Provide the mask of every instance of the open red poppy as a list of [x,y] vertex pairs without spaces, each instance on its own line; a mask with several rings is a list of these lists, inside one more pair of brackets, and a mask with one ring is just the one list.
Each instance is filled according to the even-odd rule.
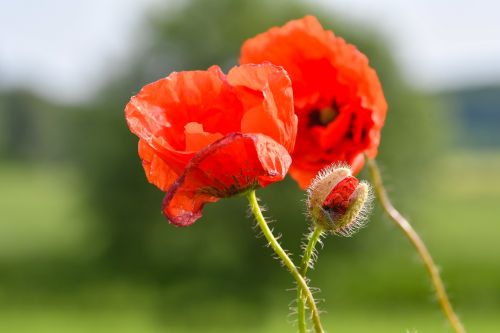
[[242,46],[240,62],[243,64],[269,62],[284,67],[292,80],[295,108],[299,120],[298,135],[290,173],[302,188],[306,188],[320,169],[335,162],[344,162],[351,165],[355,173],[361,169],[364,163],[364,152],[371,158],[376,156],[380,139],[380,134],[385,118],[387,106],[379,80],[375,71],[369,66],[367,57],[341,38],[334,36],[333,32],[324,30],[316,18],[311,16],[307,16],[302,19],[291,21],[281,27],[275,27],[246,41]]
[[165,78],[145,86],[136,96],[132,97],[125,110],[126,120],[131,131],[139,137],[139,153],[148,180],[166,193],[163,205],[163,212],[170,222],[179,226],[186,226],[195,222],[200,216],[204,204],[258,187],[263,187],[284,178],[291,163],[290,154],[294,146],[297,128],[297,118],[294,113],[290,78],[282,68],[267,64],[257,65],[244,65],[231,69],[226,77],[216,65],[204,71],[175,72]]

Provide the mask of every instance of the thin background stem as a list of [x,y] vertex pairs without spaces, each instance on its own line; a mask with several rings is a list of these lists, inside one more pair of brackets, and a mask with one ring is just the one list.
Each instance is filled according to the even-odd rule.
[[[314,251],[317,243],[321,237],[322,233],[322,229],[318,227],[314,227],[314,229],[308,236],[308,242],[304,250],[304,252],[299,270],[300,273],[305,280],[306,278],[307,271],[310,266]],[[307,331],[305,312],[305,301],[306,301],[304,293],[300,287],[298,287],[297,292],[297,312],[299,332],[302,333],[306,333]]]
[[377,197],[384,211],[391,219],[403,232],[415,248],[421,258],[434,286],[437,298],[444,313],[456,333],[465,333],[465,329],[454,311],[450,302],[438,270],[427,248],[420,237],[405,218],[395,209],[390,200],[384,187],[378,166],[375,160],[367,158],[369,170]]
[[301,275],[295,265],[283,249],[271,231],[262,213],[256,197],[255,190],[251,190],[247,195],[251,210],[263,234],[271,247],[281,260],[290,272],[295,280],[298,288],[304,292],[307,303],[311,311],[313,323],[316,333],[325,333],[322,327],[318,310],[313,296],[305,280]]

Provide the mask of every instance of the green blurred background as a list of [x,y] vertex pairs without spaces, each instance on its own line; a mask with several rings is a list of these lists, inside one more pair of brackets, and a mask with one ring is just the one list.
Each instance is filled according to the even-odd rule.
[[[500,84],[481,85],[422,92],[403,78],[393,60],[393,51],[371,27],[349,20],[323,8],[297,1],[215,1],[191,0],[167,7],[152,4],[136,34],[136,42],[125,65],[111,67],[102,88],[85,100],[71,103],[45,97],[25,88],[0,89],[0,332],[295,332],[288,307],[295,295],[289,274],[273,259],[262,238],[257,238],[243,198],[228,199],[206,207],[203,218],[192,227],[180,229],[169,225],[160,214],[162,193],[146,182],[136,151],[137,139],[128,132],[122,111],[128,99],[144,85],[175,70],[202,69],[217,63],[226,70],[236,64],[242,41],[273,26],[310,13],[317,15],[325,26],[352,43],[369,56],[372,66],[378,71],[390,107],[382,139],[379,158],[387,185],[396,205],[406,214],[425,240],[438,263],[452,299],[469,332],[500,332],[500,173]],[[402,234],[376,208],[369,226],[350,239],[328,238],[312,276],[313,286],[321,288],[324,327],[333,332],[451,332],[438,307],[420,262]],[[289,178],[260,192],[285,246],[298,258],[301,236],[305,231],[303,194]]]

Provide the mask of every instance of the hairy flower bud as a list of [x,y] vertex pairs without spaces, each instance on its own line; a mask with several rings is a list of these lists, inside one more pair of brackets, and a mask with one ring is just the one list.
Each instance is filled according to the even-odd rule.
[[349,166],[335,164],[320,171],[308,189],[307,208],[311,219],[314,224],[319,227],[334,234],[345,236],[350,236],[361,227],[365,224],[367,215],[371,207],[371,202],[372,196],[369,184],[354,177]]

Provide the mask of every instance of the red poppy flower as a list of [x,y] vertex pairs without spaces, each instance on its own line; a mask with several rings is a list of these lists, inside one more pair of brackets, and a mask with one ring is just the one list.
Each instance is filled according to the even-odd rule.
[[375,71],[369,66],[367,57],[352,45],[348,44],[341,38],[334,36],[333,32],[324,30],[316,18],[311,16],[307,16],[302,19],[291,21],[282,27],[275,27],[246,41],[242,46],[240,63],[257,63],[268,62],[285,67],[292,81],[295,108],[299,121],[297,142],[292,156],[293,162],[289,172],[302,188],[307,188],[318,171],[334,162],[344,162],[351,165],[356,174],[364,165],[364,152],[371,158],[376,156],[380,139],[380,134],[385,118],[387,106],[379,80]]
[[284,178],[291,163],[290,153],[294,146],[297,128],[297,118],[294,113],[290,78],[282,68],[267,64],[257,65],[244,65],[231,69],[226,77],[216,65],[205,71],[175,72],[165,78],[145,86],[126,106],[125,113],[130,130],[139,137],[139,153],[148,180],[166,193],[163,205],[163,213],[174,225],[185,226],[192,224],[199,218],[204,204],[237,194],[256,187],[263,187]]

